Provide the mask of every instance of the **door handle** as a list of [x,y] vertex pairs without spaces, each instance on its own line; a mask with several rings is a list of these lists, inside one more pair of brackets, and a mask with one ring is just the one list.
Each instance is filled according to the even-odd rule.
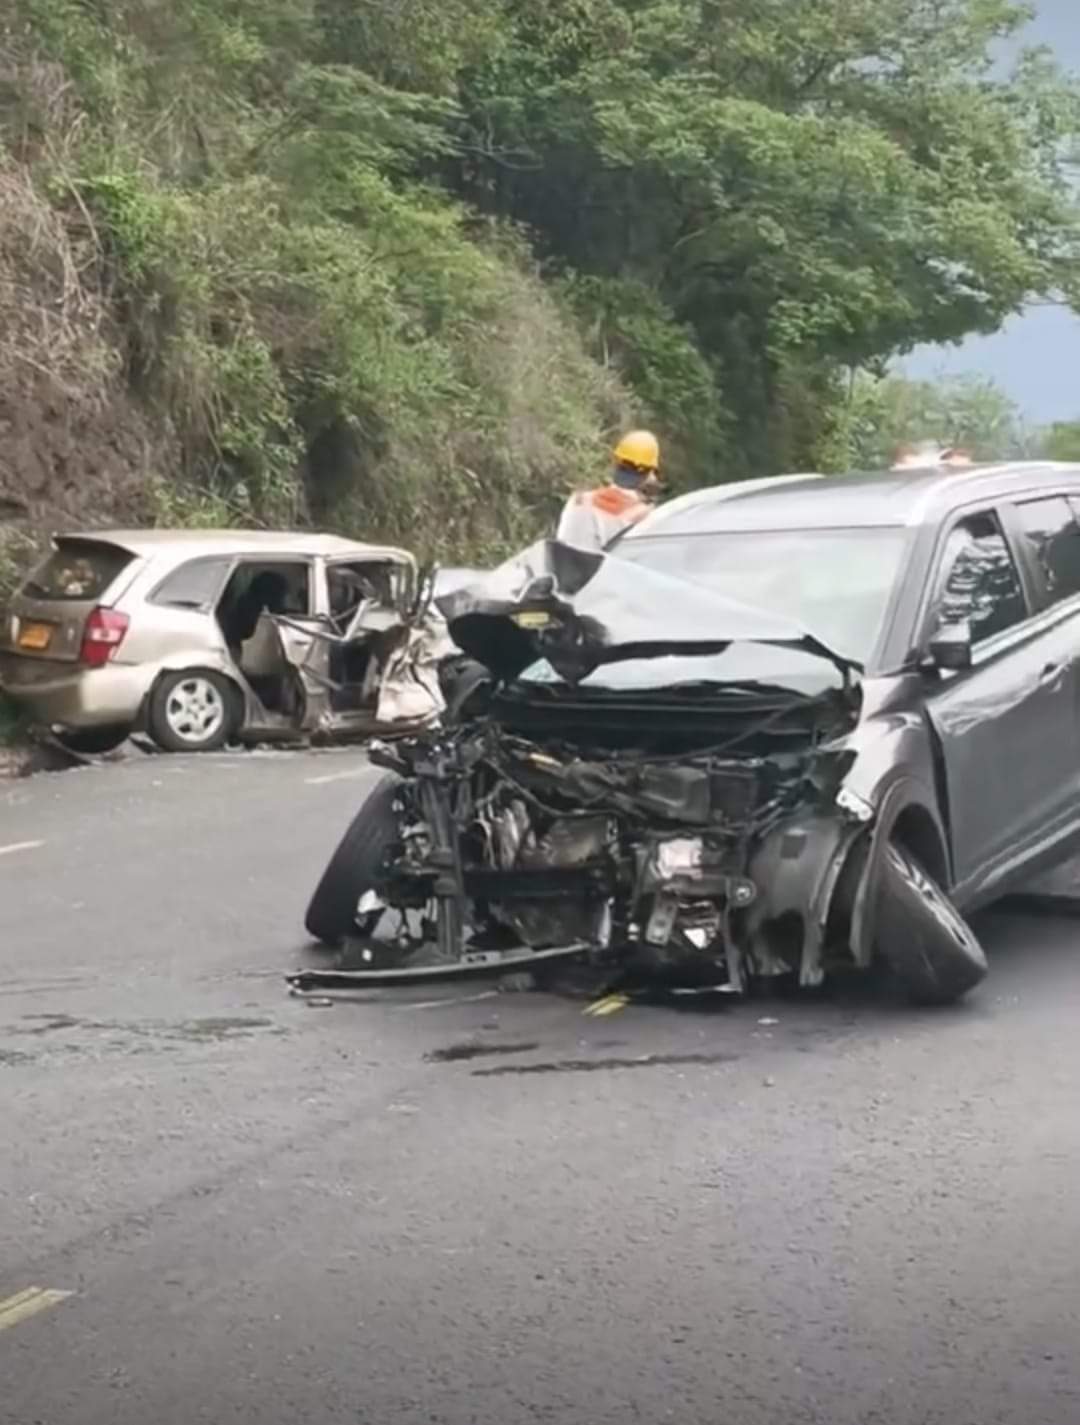
[[1043,668],[1040,677],[1040,686],[1046,686],[1059,681],[1063,671],[1062,665],[1053,663],[1047,663]]

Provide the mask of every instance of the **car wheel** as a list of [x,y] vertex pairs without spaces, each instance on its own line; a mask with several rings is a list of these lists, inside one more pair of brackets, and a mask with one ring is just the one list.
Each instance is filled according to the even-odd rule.
[[886,849],[878,894],[877,921],[877,952],[909,1002],[924,1005],[948,1004],[962,997],[984,978],[988,969],[985,954],[974,932],[919,861],[904,848],[892,842]]
[[148,729],[154,741],[165,750],[180,752],[206,752],[220,749],[234,733],[239,720],[237,695],[229,681],[209,670],[193,669],[163,675],[156,684],[150,699],[148,714]]
[[378,887],[388,853],[399,838],[399,823],[395,803],[402,779],[391,773],[381,773],[330,859],[310,901],[305,918],[305,927],[314,938],[330,946],[337,945],[357,928],[358,905],[362,895]]
[[80,729],[63,729],[55,731],[53,735],[61,745],[75,754],[84,755],[103,755],[115,750],[129,737],[131,730],[130,725],[110,726]]

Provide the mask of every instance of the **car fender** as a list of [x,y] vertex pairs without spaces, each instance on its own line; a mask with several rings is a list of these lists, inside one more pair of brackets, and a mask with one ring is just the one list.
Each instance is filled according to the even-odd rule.
[[805,988],[820,984],[823,978],[822,952],[829,911],[836,885],[853,845],[863,833],[864,827],[840,814],[820,810],[792,817],[765,839],[751,860],[749,872],[760,892],[748,915],[749,939],[755,962],[767,972],[778,973],[787,967],[779,963],[769,940],[770,928],[788,917],[796,917],[803,928],[798,979]]
[[[821,982],[826,931],[835,914],[848,923],[852,954],[857,965],[868,965],[872,954],[876,889],[892,831],[903,814],[916,816],[933,853],[926,856],[929,871],[948,886],[947,837],[940,820],[933,755],[925,720],[908,707],[883,708],[882,704],[825,757],[842,757],[846,765],[830,800],[796,813],[761,843],[748,870],[760,890],[747,924],[756,960],[776,970],[780,968],[769,944],[769,930],[785,916],[798,916],[802,926],[801,982],[808,986]],[[829,784],[828,760],[819,769]]]
[[[951,850],[943,788],[933,739],[926,718],[910,700],[917,690],[909,685],[880,685],[870,696],[885,699],[845,741],[845,749],[855,755],[836,796],[838,808],[848,819],[861,823],[862,834],[846,849],[845,859],[854,856],[864,859],[854,890],[845,882],[842,893],[852,895],[852,905],[842,909],[849,914],[852,951],[857,964],[868,965],[873,950],[877,896],[873,894],[879,879],[888,842],[901,818],[909,818],[910,825],[904,828],[907,845],[946,892],[952,881]],[[837,875],[834,890],[840,883],[842,872]]]

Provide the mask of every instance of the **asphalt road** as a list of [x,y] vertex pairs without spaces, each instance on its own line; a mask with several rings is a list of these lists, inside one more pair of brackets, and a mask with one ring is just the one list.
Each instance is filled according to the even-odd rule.
[[[311,956],[299,925],[308,892],[362,791],[364,771],[354,753],[143,760],[0,787],[0,1420],[6,1425],[391,1425],[501,1425],[550,1420],[565,1425],[676,1421],[683,1425],[1077,1425],[1080,1398],[1080,920],[999,913],[980,924],[993,974],[965,1006],[917,1014],[866,1001],[730,1004],[710,1013],[635,1007],[604,1021],[584,1017],[578,1001],[460,989],[388,994],[320,1009],[286,995],[282,974]],[[440,1063],[425,1056],[463,1045],[503,1051]]]

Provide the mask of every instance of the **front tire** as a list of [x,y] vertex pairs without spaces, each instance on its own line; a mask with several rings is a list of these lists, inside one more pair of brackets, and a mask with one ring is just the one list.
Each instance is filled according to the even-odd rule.
[[164,674],[154,687],[148,707],[148,729],[153,740],[167,752],[207,752],[220,750],[235,733],[239,721],[238,696],[231,684],[221,675],[207,669],[192,669]]
[[882,865],[877,912],[877,952],[907,999],[916,1005],[943,1005],[957,1001],[983,980],[988,972],[986,956],[972,929],[918,860],[902,846],[890,842]]
[[399,826],[395,804],[402,779],[396,775],[385,771],[378,777],[330,859],[311,899],[305,918],[305,927],[313,938],[331,947],[336,946],[357,928],[357,910],[360,899],[368,891],[377,889],[383,874],[387,856],[398,840]]

